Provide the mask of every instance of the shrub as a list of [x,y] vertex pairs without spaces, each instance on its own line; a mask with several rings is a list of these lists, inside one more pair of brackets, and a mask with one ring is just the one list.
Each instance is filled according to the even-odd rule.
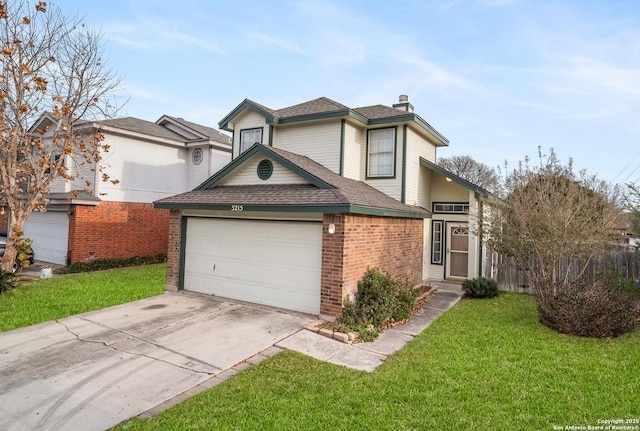
[[480,277],[472,279],[465,280],[462,284],[462,288],[465,293],[468,297],[475,298],[493,298],[499,294],[498,286],[496,281],[492,279],[488,279],[484,277]]
[[579,282],[555,287],[552,295],[542,296],[537,294],[538,316],[541,323],[561,333],[587,337],[606,338],[613,338],[635,329],[640,322],[640,300],[636,294],[623,290],[617,280],[611,277],[605,277],[595,282]]
[[412,309],[415,305],[415,299],[407,286],[409,282],[398,282],[389,275],[383,273],[377,268],[366,270],[362,280],[358,282],[358,290],[355,296],[355,302],[347,298],[344,303],[342,316],[338,319],[338,323],[345,326],[359,334],[364,341],[371,341],[377,337],[380,330],[393,321],[405,320],[410,317]]
[[119,268],[154,264],[166,262],[166,255],[154,255],[156,256],[135,257],[120,259],[98,259],[88,262],[80,262],[56,269],[55,272],[58,274],[67,274],[105,270]]
[[19,276],[10,271],[7,271],[0,269],[0,293],[14,288],[19,280]]

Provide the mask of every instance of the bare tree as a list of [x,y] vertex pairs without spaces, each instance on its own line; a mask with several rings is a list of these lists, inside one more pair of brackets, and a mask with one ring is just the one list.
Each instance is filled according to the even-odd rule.
[[492,211],[489,222],[486,226],[486,236],[494,249],[515,257],[519,266],[528,270],[532,277],[534,291],[539,297],[549,294],[558,286],[563,286],[581,276],[587,268],[590,261],[609,246],[611,239],[611,228],[620,219],[620,189],[582,171],[575,174],[571,160],[567,165],[561,164],[552,148],[547,156],[539,154],[539,165],[531,165],[528,158],[509,174],[505,181],[506,197],[503,201],[495,203],[497,211]]
[[449,158],[443,158],[439,159],[438,164],[449,171],[470,182],[492,192],[497,193],[500,187],[500,179],[495,170],[484,164],[473,159],[472,157],[464,155],[465,156],[453,156]]
[[[45,2],[32,3],[26,0],[14,2],[0,2],[0,50],[0,201],[10,209],[10,228],[2,269],[9,270],[15,258],[17,242],[23,230],[23,225],[33,210],[44,211],[53,180],[71,181],[80,176],[78,166],[100,171],[101,152],[108,150],[101,142],[104,137],[94,128],[92,132],[80,134],[74,127],[79,119],[107,118],[115,114],[116,108],[111,104],[113,94],[121,79],[105,66],[101,33],[84,26],[77,16],[66,16],[57,8],[49,8]],[[48,121],[38,121],[44,116]],[[73,158],[73,163],[64,162]]]
[[637,184],[627,183],[627,188],[624,199],[625,201],[625,208],[628,218],[631,223],[632,228],[634,235],[640,236],[640,188]]

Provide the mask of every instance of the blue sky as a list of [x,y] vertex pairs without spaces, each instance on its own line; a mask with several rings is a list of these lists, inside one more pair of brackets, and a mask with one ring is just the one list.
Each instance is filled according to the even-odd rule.
[[78,12],[86,24],[101,28],[111,66],[123,76],[122,94],[130,98],[121,114],[154,121],[165,113],[218,128],[217,123],[246,97],[275,110],[324,96],[351,107],[396,103],[400,94],[407,94],[417,113],[450,140],[450,147],[438,150],[438,157],[467,155],[494,168],[508,161],[512,166],[527,155],[537,157],[538,146],[553,147],[564,162],[573,157],[575,167],[615,182],[640,182],[640,5],[637,1],[455,0],[405,0],[391,1],[303,0],[299,1],[115,0],[105,1],[61,0],[51,2],[68,14]]

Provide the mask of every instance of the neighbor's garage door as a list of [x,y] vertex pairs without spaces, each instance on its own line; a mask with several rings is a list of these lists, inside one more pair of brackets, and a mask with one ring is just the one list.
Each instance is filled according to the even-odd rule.
[[184,289],[188,290],[314,314],[319,314],[320,296],[322,223],[318,222],[293,222],[253,220],[237,220],[206,218],[189,218],[187,222],[184,273]]
[[32,247],[34,251],[35,259],[42,262],[46,262],[64,265],[66,264],[68,241],[68,216],[66,212],[32,212],[24,225],[24,236],[32,239]]

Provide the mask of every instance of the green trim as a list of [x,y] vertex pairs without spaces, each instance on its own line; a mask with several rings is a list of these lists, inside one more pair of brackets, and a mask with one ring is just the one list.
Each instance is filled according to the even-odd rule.
[[220,129],[228,131],[232,131],[228,124],[234,118],[242,112],[246,108],[250,109],[265,117],[266,122],[270,123],[274,121],[274,116],[270,113],[258,106],[253,102],[247,99],[240,103],[240,104],[218,123]]
[[330,189],[332,186],[303,170],[277,154],[268,147],[263,145],[255,145],[241,154],[234,160],[193,190],[205,190],[215,185],[223,180],[228,174],[236,169],[240,165],[255,154],[260,153],[265,156],[268,157],[287,168],[316,187],[323,189]]
[[281,118],[275,119],[274,122],[276,124],[287,124],[308,121],[327,119],[344,117],[349,115],[349,111],[341,110],[343,111],[338,111],[319,113],[310,114],[291,117]]
[[269,159],[263,159],[258,163],[257,168],[257,174],[258,178],[264,181],[268,180],[272,176],[273,172],[273,162]]
[[185,250],[186,246],[187,224],[187,217],[181,216],[180,225],[180,230],[181,234],[180,239],[179,267],[178,280],[178,290],[184,290],[185,276],[184,272],[185,270],[185,258],[186,252]]
[[[370,129],[366,129],[366,158],[365,162],[366,164],[365,169],[366,171],[365,176],[365,180],[381,180],[396,179],[397,150],[397,126],[390,127],[386,127]],[[393,171],[393,175],[387,176],[369,176],[369,136],[371,131],[382,130],[386,129],[394,129],[394,150]]]
[[269,125],[269,144],[267,144],[271,147],[273,147],[273,125]]
[[476,197],[477,198],[481,196],[485,198],[489,197],[490,192],[470,182],[435,164],[421,157],[420,158],[420,164],[425,167],[437,173],[438,174],[450,179],[456,183],[474,192]]
[[[193,203],[179,204],[175,203],[167,204],[157,202],[153,205],[158,208],[185,210],[229,211],[230,214],[240,215],[244,212],[299,212],[303,213],[307,212],[326,213],[345,213],[405,218],[413,218],[420,219],[431,218],[431,214],[427,213],[373,208],[347,204],[345,205],[251,205],[239,203],[235,204],[203,204]],[[241,206],[242,210],[231,211],[232,206],[237,208]]]
[[340,152],[339,171],[339,175],[342,176],[344,175],[344,161],[345,139],[345,126],[346,120],[342,118],[341,122],[340,143]]
[[401,202],[406,204],[406,182],[407,174],[406,176],[407,158],[407,136],[408,126],[405,124],[403,127],[402,161],[401,186]]

